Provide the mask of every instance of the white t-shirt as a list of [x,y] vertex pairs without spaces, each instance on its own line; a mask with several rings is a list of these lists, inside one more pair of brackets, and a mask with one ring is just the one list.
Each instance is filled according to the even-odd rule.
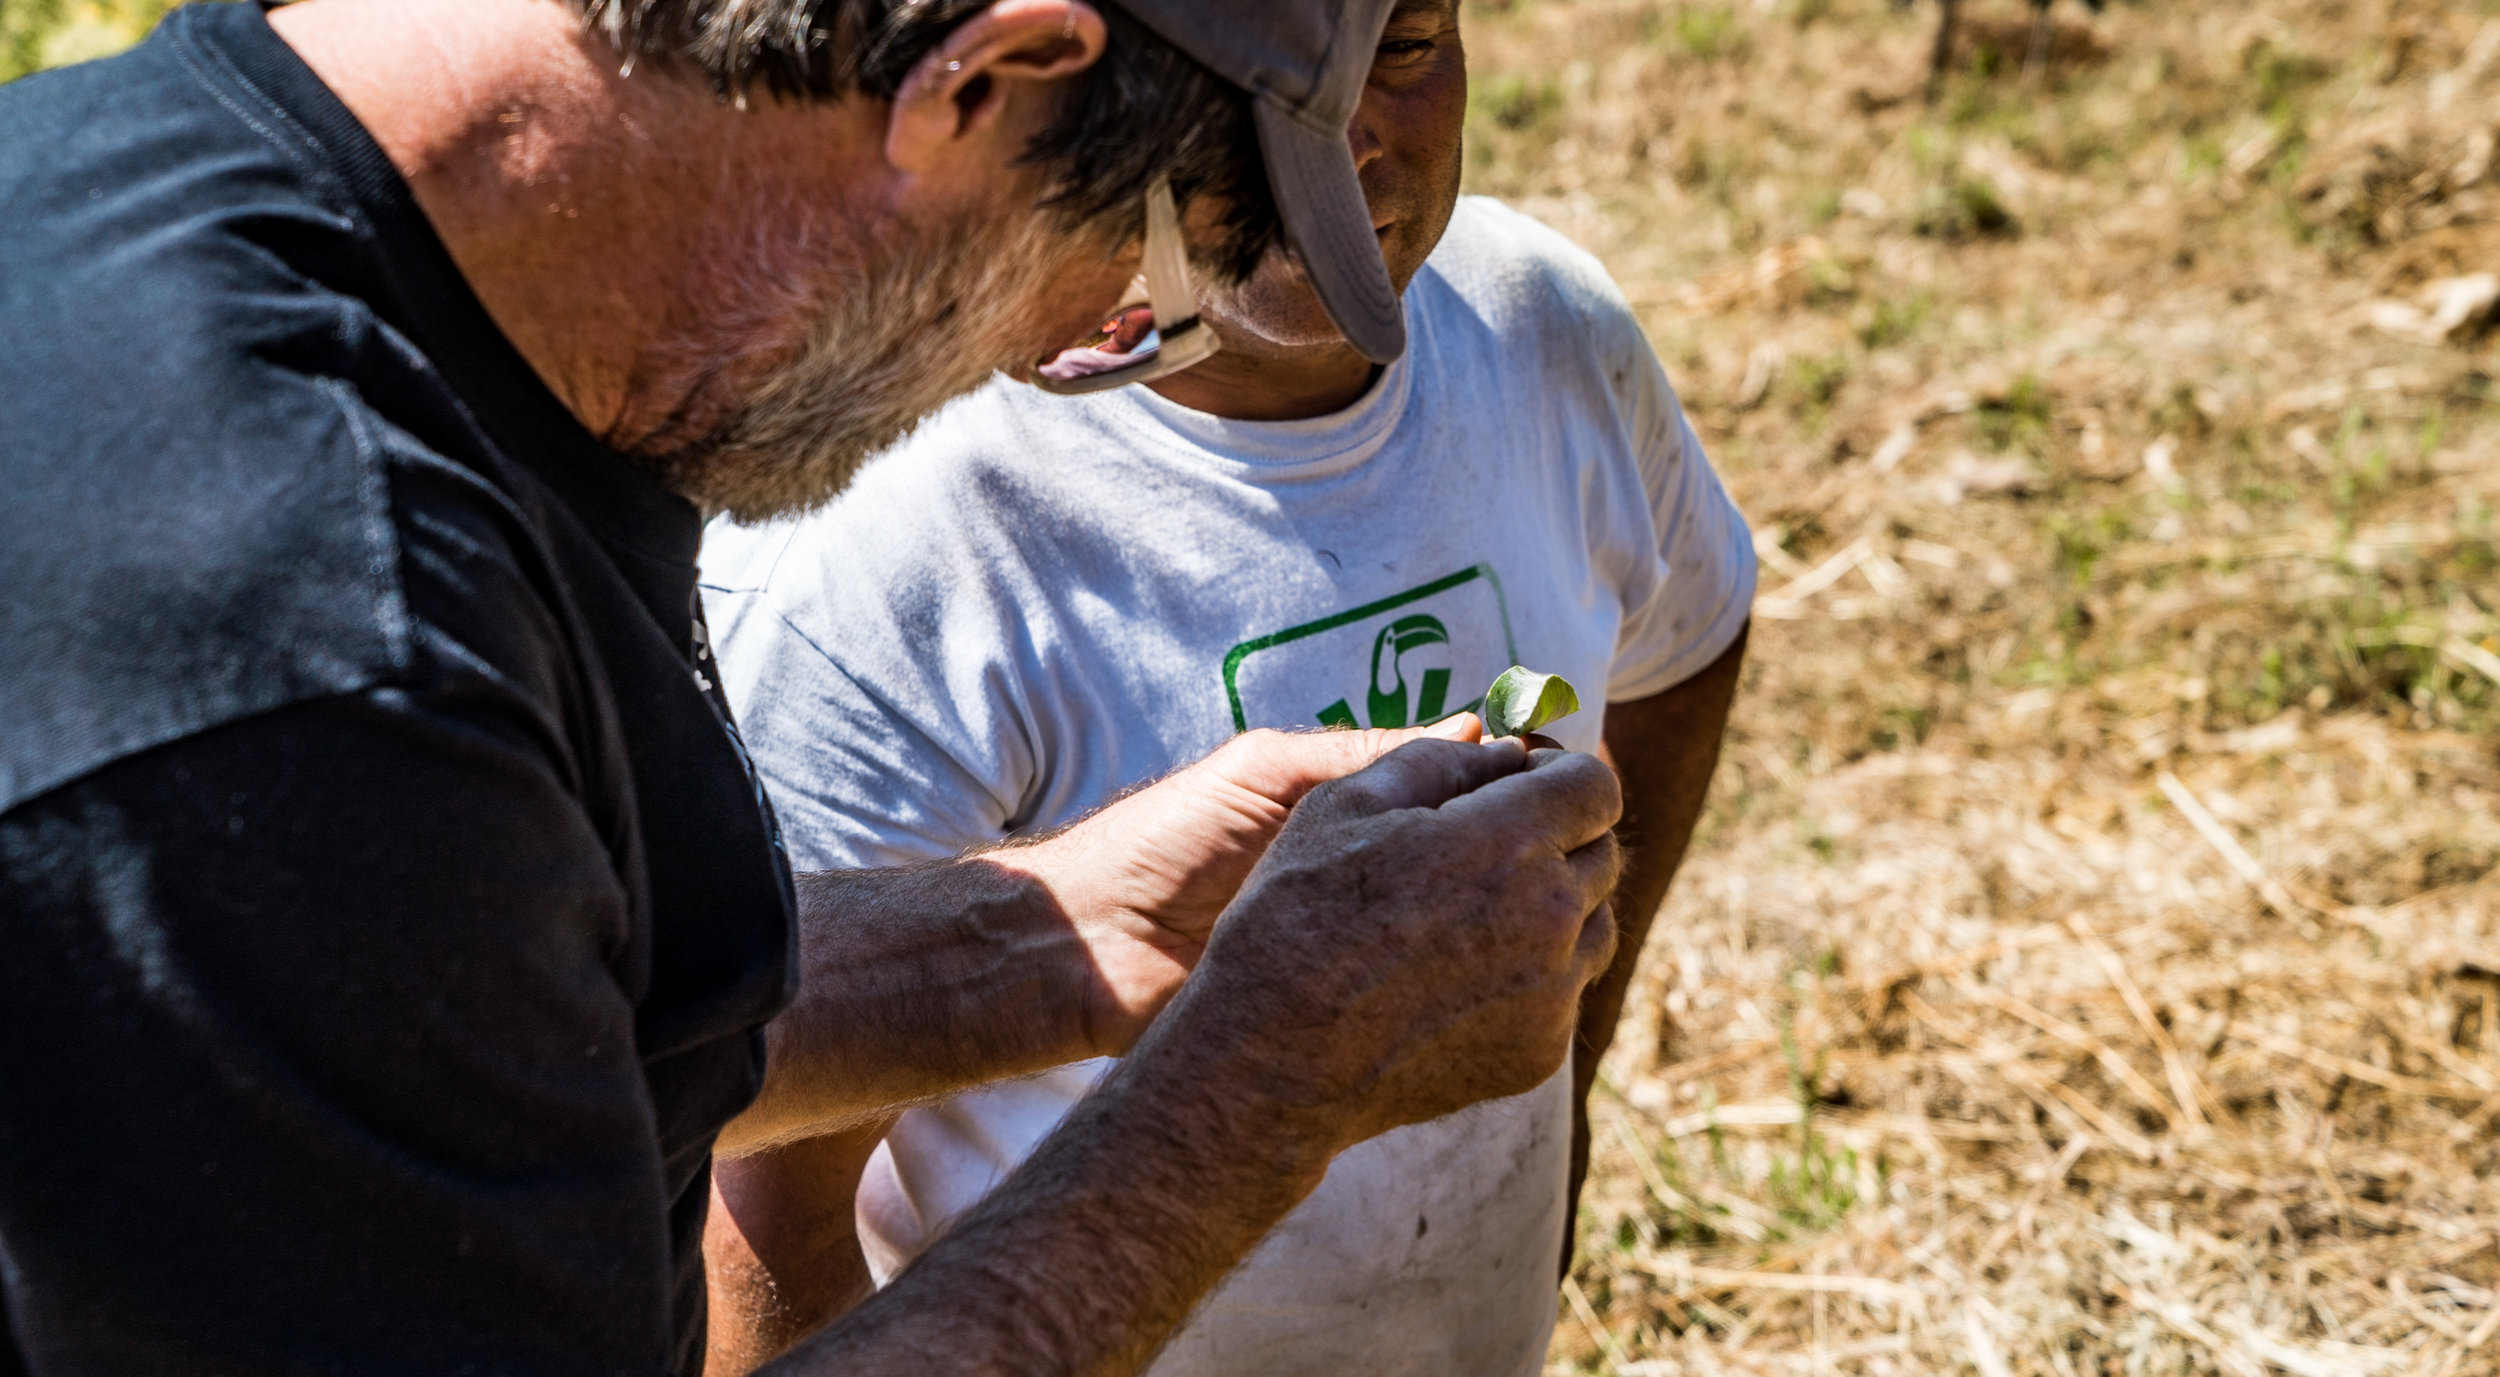
[[[1596,261],[1526,215],[1469,197],[1405,297],[1411,348],[1352,409],[1312,421],[1250,424],[1192,412],[1141,388],[1063,399],[1001,380],[937,415],[823,513],[761,528],[713,527],[703,554],[706,605],[730,695],[801,869],[893,865],[1062,824],[1205,754],[1247,726],[1404,725],[1468,708],[1509,664],[1563,673],[1595,704],[1659,694],[1716,660],[1748,618],[1755,573],[1750,540],[1626,305]],[[1553,1321],[1569,1131],[1568,1079],[1361,1144],[1205,1303],[1150,1371],[1160,1377],[1519,1377],[1539,1371]],[[857,1205],[863,1241],[881,1284],[1024,1159],[1108,1066],[1092,1061],[906,1112],[872,1162]],[[1597,745],[1602,714],[1590,709],[1548,730],[1576,750]]]

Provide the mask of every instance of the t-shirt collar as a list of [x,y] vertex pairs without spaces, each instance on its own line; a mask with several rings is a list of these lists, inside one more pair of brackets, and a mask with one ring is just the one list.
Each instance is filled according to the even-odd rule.
[[1107,395],[1107,400],[1192,446],[1235,462],[1302,475],[1321,469],[1332,471],[1358,463],[1381,448],[1409,406],[1415,356],[1425,351],[1422,335],[1429,327],[1412,305],[1415,294],[1410,287],[1407,320],[1418,337],[1400,358],[1383,368],[1371,387],[1353,405],[1329,415],[1288,421],[1248,421],[1219,416],[1177,404],[1144,387],[1130,387]]

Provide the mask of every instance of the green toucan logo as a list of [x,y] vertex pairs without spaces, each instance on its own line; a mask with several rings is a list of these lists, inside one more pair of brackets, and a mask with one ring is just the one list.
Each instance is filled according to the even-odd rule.
[[[1518,660],[1500,580],[1489,564],[1477,564],[1392,595],[1239,643],[1226,654],[1221,676],[1236,730],[1248,730],[1252,723],[1394,728],[1427,724],[1477,707],[1480,700],[1452,702],[1452,682],[1488,677]],[[1357,671],[1369,667],[1361,688],[1353,693]],[[1309,704],[1334,698],[1314,713]]]
[[[1436,617],[1419,614],[1401,618],[1381,630],[1372,644],[1367,710],[1370,725],[1376,728],[1394,728],[1435,721],[1443,715],[1452,671],[1444,664],[1421,669],[1410,700],[1407,656],[1426,647],[1449,645],[1451,638],[1445,625]],[[1323,725],[1350,727],[1357,725],[1348,702],[1341,698],[1316,714]]]

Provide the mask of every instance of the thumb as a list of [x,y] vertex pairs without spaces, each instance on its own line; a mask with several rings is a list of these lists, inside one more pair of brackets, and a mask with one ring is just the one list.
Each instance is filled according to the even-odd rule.
[[1406,744],[1417,741],[1474,742],[1482,738],[1482,722],[1472,713],[1461,713],[1432,725],[1411,728],[1288,732],[1263,729],[1238,735],[1203,762],[1223,783],[1245,789],[1289,807],[1319,785],[1353,774]]
[[1528,768],[1529,754],[1517,740],[1502,740],[1482,743],[1427,738],[1409,741],[1358,772],[1314,791],[1296,812],[1341,818],[1359,817],[1408,808],[1435,808]]
[[1471,742],[1485,740],[1482,719],[1474,712],[1460,712],[1433,724],[1411,730],[1409,737],[1435,738]]

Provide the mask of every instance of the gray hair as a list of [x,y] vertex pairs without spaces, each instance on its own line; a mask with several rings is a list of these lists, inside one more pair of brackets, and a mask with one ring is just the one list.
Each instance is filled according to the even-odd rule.
[[[1110,3],[1103,4],[1110,37],[1105,57],[1079,78],[1062,111],[1026,148],[1023,161],[1046,171],[1050,186],[1041,203],[1071,225],[1140,233],[1142,196],[1156,175],[1168,176],[1182,205],[1201,195],[1218,195],[1229,204],[1224,236],[1208,265],[1228,279],[1243,279],[1281,238],[1281,225],[1268,186],[1246,95]],[[700,74],[723,99],[743,100],[758,92],[779,99],[823,99],[854,93],[890,100],[912,68],[954,28],[987,6],[990,0],[568,0],[589,31],[613,45],[628,66],[651,66]]]

